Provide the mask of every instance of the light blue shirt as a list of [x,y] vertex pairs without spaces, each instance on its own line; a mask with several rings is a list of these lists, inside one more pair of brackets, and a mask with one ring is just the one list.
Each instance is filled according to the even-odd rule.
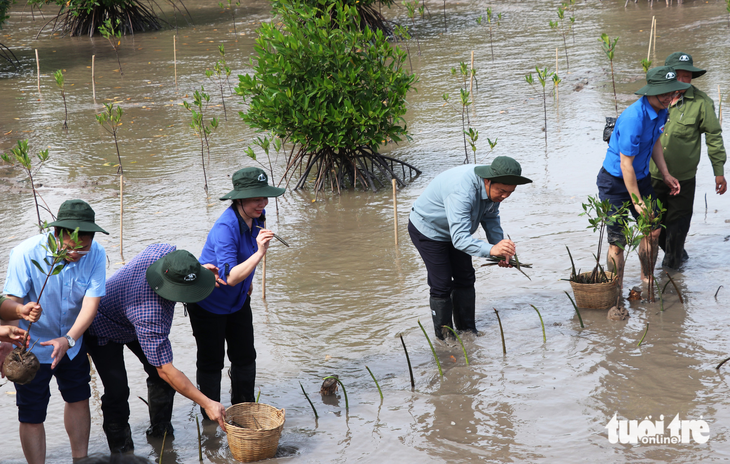
[[492,202],[489,198],[482,178],[474,173],[475,165],[464,165],[447,170],[436,176],[417,200],[414,202],[410,216],[411,223],[425,236],[436,241],[451,241],[455,248],[472,256],[488,257],[492,247],[483,241],[475,239],[473,235],[481,224],[486,233],[489,244],[495,244],[503,239],[503,232],[500,223],[498,202]]
[[649,168],[653,147],[663,132],[668,113],[667,109],[656,112],[649,103],[645,95],[623,111],[617,121],[610,140],[606,156],[603,165],[607,172],[615,177],[623,178],[620,163],[620,153],[633,158],[633,165],[637,180],[642,179],[650,174]]
[[[37,341],[32,351],[43,365],[52,363],[53,346],[41,346],[40,343],[56,338],[64,337],[74,324],[81,309],[84,296],[101,297],[105,295],[106,270],[106,256],[104,248],[93,240],[90,252],[75,262],[68,262],[60,273],[49,278],[39,302],[37,296],[43,287],[46,277],[30,260],[35,260],[45,269],[49,268],[44,259],[51,256],[43,247],[47,242],[47,234],[40,234],[24,241],[13,249],[10,254],[6,279],[3,292],[23,299],[24,303],[38,301],[42,308],[42,314],[38,322],[33,323],[30,332],[32,344]],[[74,347],[66,352],[72,360],[78,353],[84,337],[80,337]],[[19,326],[24,329],[28,329],[28,321],[21,320]]]

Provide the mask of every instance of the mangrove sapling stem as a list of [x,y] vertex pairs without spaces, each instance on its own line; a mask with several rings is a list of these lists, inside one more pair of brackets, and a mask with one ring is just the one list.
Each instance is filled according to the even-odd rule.
[[348,398],[344,384],[343,384],[337,376],[328,376],[324,378],[323,379],[323,380],[332,379],[336,380],[337,382],[343,390],[343,394],[345,398],[346,406],[346,410],[349,410],[349,403]]
[[202,441],[200,425],[199,419],[197,413],[196,416],[196,421],[197,431],[198,443],[199,461],[203,463],[202,448]]
[[546,341],[546,337],[545,328],[543,320],[539,311],[535,306],[531,304],[530,306],[532,306],[535,310],[537,313],[540,319],[542,329],[544,344]]
[[415,383],[411,364],[408,352],[403,338],[402,335],[399,335],[406,357],[409,371],[410,379],[412,387],[412,390],[415,389]]
[[368,366],[365,366],[370,375],[375,383],[379,393],[381,400],[383,400],[383,396],[382,391],[377,380]]
[[503,354],[506,355],[507,351],[506,352],[506,347],[503,329],[500,317],[498,312],[495,307],[493,309],[497,317],[499,325],[503,349]]
[[95,55],[92,55],[92,89],[94,102],[96,102],[95,82]]
[[568,252],[571,263],[572,272],[569,280],[573,280],[577,275],[577,274],[573,258],[571,253],[567,245],[566,244],[566,249]]
[[677,293],[678,298],[681,304],[684,304],[682,295],[678,287],[671,276],[668,272],[665,272],[668,278],[669,278],[669,282],[671,282]]
[[469,362],[465,348],[462,340],[458,334],[452,327],[445,325],[441,327],[449,329],[452,332],[459,342],[461,346],[465,359],[466,366],[467,365],[469,365]]
[[177,78],[177,70],[176,49],[176,42],[177,34],[174,34],[173,39],[173,44],[174,48],[173,48],[174,68],[174,76],[175,84],[176,90],[178,85]]
[[728,361],[730,361],[730,357],[729,357],[725,359],[717,365],[716,369],[719,370],[722,366],[723,365]]
[[260,402],[261,392],[260,388],[259,390],[256,398],[256,401],[254,402],[258,403]]
[[584,328],[584,324],[581,315],[577,306],[572,298],[568,293],[567,291],[563,291],[570,300],[574,308],[576,313],[578,316],[581,327],[582,328]]
[[319,419],[318,418],[318,414],[315,407],[309,397],[302,385],[301,382],[299,382],[300,386],[301,389],[306,398],[310,405],[313,410],[315,416],[315,420]]
[[163,439],[160,454],[158,464],[162,464],[162,460],[164,451],[166,438],[167,432],[167,428],[166,428],[163,435]]
[[[28,140],[17,140],[17,146],[11,149],[11,153],[1,155],[0,158],[7,163],[12,164],[16,162],[20,164],[27,174],[29,178],[34,199],[35,210],[36,210],[39,232],[43,232],[44,227],[40,217],[38,199],[39,195],[37,192],[33,177],[33,169],[31,157],[28,153]],[[48,153],[48,149],[39,152],[37,156],[41,163],[35,169],[37,171],[49,157]],[[11,158],[11,154],[14,159]]]
[[398,247],[398,223],[397,200],[397,194],[396,179],[392,179],[393,206],[394,216],[394,230],[395,246]]
[[423,326],[420,322],[420,320],[417,321],[417,322],[423,333],[426,338],[431,350],[433,356],[437,364],[440,376],[443,377],[443,373],[440,362],[434,348],[432,343]]
[[64,105],[65,112],[64,123],[63,125],[65,129],[68,129],[67,121],[68,117],[67,105],[65,95],[65,89],[64,91],[65,84],[65,80],[63,75],[62,70],[57,70],[54,74],[55,81],[60,90]]
[[721,285],[720,285],[717,290],[714,296],[715,299],[717,299],[717,295],[718,295],[720,289],[724,287]]
[[637,347],[641,346],[648,332],[649,326],[649,322],[647,322],[645,331],[637,345]]

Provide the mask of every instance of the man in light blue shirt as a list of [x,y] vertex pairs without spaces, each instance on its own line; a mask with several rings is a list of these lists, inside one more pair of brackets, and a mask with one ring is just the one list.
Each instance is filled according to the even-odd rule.
[[[409,219],[409,234],[426,265],[430,290],[430,305],[436,337],[442,340],[450,335],[450,330],[445,326],[452,327],[452,317],[457,330],[478,334],[475,323],[475,274],[471,257],[501,256],[505,259],[498,264],[503,267],[508,267],[510,258],[515,254],[515,243],[504,239],[499,216],[499,204],[515,190],[516,186],[533,182],[522,175],[519,163],[510,157],[502,156],[496,158],[490,166],[465,165],[450,169],[438,175],[414,203]],[[480,224],[485,231],[489,244],[473,237]]]
[[[30,338],[38,342],[33,351],[42,365],[33,380],[23,385],[16,383],[16,401],[20,425],[19,430],[22,448],[28,464],[44,463],[46,449],[44,424],[50,393],[49,384],[52,376],[56,377],[59,388],[66,404],[64,417],[74,459],[87,456],[90,425],[89,396],[90,367],[82,336],[94,319],[101,297],[105,295],[106,257],[104,248],[93,240],[95,232],[108,233],[94,223],[95,215],[93,209],[82,200],[68,200],[61,205],[55,222],[48,224],[54,228],[54,234],[69,251],[64,267],[59,274],[51,276],[46,283],[46,274],[34,265],[33,260],[46,267],[45,260],[50,254],[43,246],[47,243],[48,234],[41,234],[27,239],[11,251],[4,291],[8,297],[19,303],[37,301],[43,309],[41,317],[30,329]],[[74,242],[70,234],[78,228],[78,241]],[[28,329],[28,321],[20,321],[20,327]]]

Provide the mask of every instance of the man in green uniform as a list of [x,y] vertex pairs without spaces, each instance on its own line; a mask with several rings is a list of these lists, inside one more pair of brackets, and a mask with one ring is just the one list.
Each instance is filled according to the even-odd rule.
[[[715,113],[714,103],[706,94],[693,85],[673,102],[669,110],[669,117],[660,140],[664,150],[664,156],[669,173],[680,181],[680,194],[673,196],[669,196],[669,189],[664,183],[657,167],[652,160],[651,167],[652,182],[657,197],[667,210],[663,219],[664,225],[658,243],[665,253],[662,265],[676,270],[688,256],[684,249],[685,239],[690,227],[695,191],[695,178],[701,154],[701,134],[705,134],[708,155],[711,161],[714,174],[717,194],[724,194],[728,188],[724,175],[724,165],[726,157],[722,136],[722,130]],[[690,84],[692,79],[704,75],[706,71],[693,66],[693,60],[690,54],[678,52],[669,55],[664,64],[673,67],[676,71],[678,81]]]

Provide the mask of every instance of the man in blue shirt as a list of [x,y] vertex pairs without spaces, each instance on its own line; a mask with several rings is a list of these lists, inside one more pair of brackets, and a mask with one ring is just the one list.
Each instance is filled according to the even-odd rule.
[[128,401],[130,391],[124,359],[124,345],[128,347],[141,361],[147,374],[148,404],[151,424],[146,435],[162,438],[166,434],[172,437],[173,429],[171,423],[174,396],[176,391],[200,405],[211,419],[217,421],[225,431],[225,408],[218,402],[210,399],[200,392],[187,377],[172,364],[173,354],[169,339],[176,302],[195,303],[207,297],[215,287],[217,267],[209,264],[203,265],[190,253],[167,244],[154,244],[147,247],[107,281],[106,294],[101,301],[97,315],[86,335],[89,352],[104,386],[104,393],[101,399],[104,431],[112,454],[132,451],[134,447],[128,420],[130,413]]
[[[457,330],[478,334],[475,323],[475,274],[471,257],[501,256],[505,259],[498,264],[502,267],[508,267],[510,258],[515,254],[515,244],[510,240],[504,238],[499,216],[499,204],[513,193],[517,185],[533,182],[522,175],[520,163],[509,157],[501,156],[495,158],[490,166],[465,165],[450,169],[438,175],[415,202],[411,211],[408,230],[412,240],[426,265],[430,290],[430,305],[436,337],[442,340],[450,336],[450,330],[444,326],[452,327],[452,317]],[[480,224],[485,231],[490,245],[473,237]]]
[[[659,139],[667,119],[667,109],[678,91],[687,89],[690,85],[677,81],[675,69],[667,66],[650,69],[646,75],[647,84],[635,93],[643,96],[624,111],[617,120],[603,165],[597,177],[597,183],[600,199],[610,201],[614,210],[619,209],[625,202],[629,202],[631,214],[636,218],[648,205],[644,205],[644,198],[654,195],[649,168],[651,159],[655,162],[672,195],[679,193],[679,182],[669,174],[664,158],[663,149]],[[607,260],[609,269],[614,269],[614,262],[620,275],[624,265],[623,249],[617,245],[626,245],[621,223],[617,222],[608,226],[608,237],[609,247]],[[647,281],[649,272],[648,265],[656,260],[657,246],[652,245],[652,256],[648,256],[649,244],[648,239],[643,239],[639,249],[643,280]],[[657,229],[651,233],[652,244],[656,243],[661,230]]]
[[[42,366],[32,381],[24,385],[16,384],[20,440],[26,460],[31,464],[44,464],[46,448],[44,424],[50,393],[49,383],[53,375],[66,404],[64,415],[73,458],[81,458],[87,456],[90,425],[89,396],[90,368],[83,336],[96,314],[100,299],[105,293],[106,269],[106,255],[103,247],[93,240],[95,232],[108,233],[94,223],[95,214],[92,208],[82,200],[68,200],[61,205],[55,222],[50,223],[57,238],[62,238],[64,247],[69,250],[65,265],[60,273],[48,279],[40,299],[37,298],[46,280],[46,274],[37,268],[32,261],[43,263],[49,252],[43,247],[47,242],[48,234],[41,234],[26,240],[11,251],[4,291],[8,297],[19,303],[37,301],[43,309],[40,319],[33,325],[29,335],[39,342],[33,351]],[[72,240],[71,233],[78,228],[78,243]],[[20,327],[28,330],[28,321],[21,320]]]

